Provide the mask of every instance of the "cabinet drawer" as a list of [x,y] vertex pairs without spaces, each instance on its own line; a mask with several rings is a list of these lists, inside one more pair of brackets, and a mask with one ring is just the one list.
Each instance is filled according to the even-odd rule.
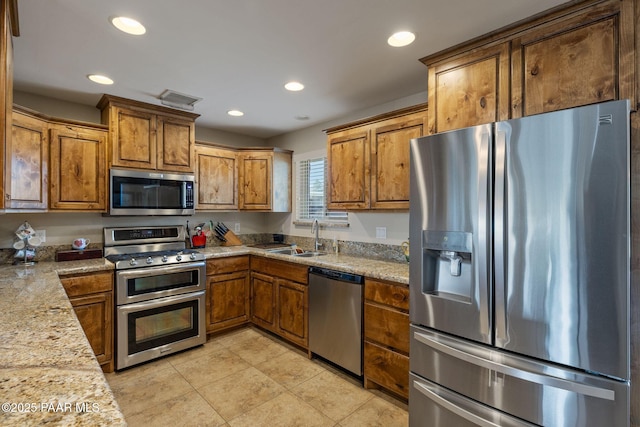
[[366,379],[408,398],[409,358],[408,356],[402,355],[368,342],[364,342],[364,375]]
[[206,269],[207,275],[212,275],[224,273],[230,273],[247,270],[249,269],[249,255],[245,256],[240,256],[230,257],[211,259],[206,262]]
[[374,279],[366,278],[365,281],[365,299],[406,311],[409,311],[409,289],[407,285],[393,283],[380,281]]
[[68,296],[72,297],[91,294],[101,292],[113,291],[113,272],[102,273],[96,273],[77,275],[60,276],[60,280]]
[[373,341],[383,345],[388,346],[408,354],[409,350],[409,315],[405,313],[393,310],[386,307],[365,302],[364,307],[365,328],[364,326],[365,339]]
[[303,265],[279,260],[253,256],[251,259],[251,270],[260,272],[273,277],[278,277],[288,279],[299,283],[308,284],[308,267]]

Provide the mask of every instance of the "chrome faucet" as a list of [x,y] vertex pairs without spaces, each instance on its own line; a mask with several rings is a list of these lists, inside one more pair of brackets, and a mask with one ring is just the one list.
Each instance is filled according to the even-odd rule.
[[316,253],[322,246],[322,243],[319,242],[319,224],[318,219],[314,219],[313,224],[312,222],[311,234],[315,233],[315,240],[314,245]]

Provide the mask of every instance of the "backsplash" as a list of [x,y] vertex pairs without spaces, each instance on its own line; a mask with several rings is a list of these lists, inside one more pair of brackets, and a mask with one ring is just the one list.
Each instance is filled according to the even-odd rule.
[[[339,253],[351,256],[357,256],[370,259],[399,262],[406,262],[401,246],[373,243],[357,242],[337,240]],[[61,251],[66,251],[71,249],[70,245],[58,245],[44,246],[37,247],[35,261],[55,261],[56,252]],[[269,233],[239,234],[238,236],[244,245],[273,242],[273,234]],[[284,235],[284,243],[291,245],[295,243],[299,247],[306,250],[314,250],[314,238],[310,237],[292,236]],[[15,249],[0,249],[0,264],[10,264],[14,262]],[[332,252],[332,247],[333,241],[330,239],[320,239],[321,246],[320,250],[327,252]],[[221,242],[216,239],[212,236],[207,237],[207,246],[221,246]],[[87,247],[90,249],[102,249],[102,244],[91,244]]]

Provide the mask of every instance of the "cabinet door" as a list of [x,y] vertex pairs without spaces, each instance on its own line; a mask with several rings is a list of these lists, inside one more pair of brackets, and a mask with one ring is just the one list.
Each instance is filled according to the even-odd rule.
[[273,153],[248,153],[240,155],[240,168],[239,173],[240,183],[239,208],[245,210],[271,210],[272,204],[272,185]]
[[195,141],[195,125],[193,120],[187,120],[175,118],[171,118],[157,115],[157,135],[158,147],[157,169],[169,171],[193,173],[195,169],[194,162],[193,153]]
[[628,54],[633,52],[633,24],[625,25],[626,21],[633,11],[623,11],[633,7],[631,2],[610,2],[600,7],[592,8],[585,12],[535,28],[527,32],[513,42],[513,117],[520,117],[617,99],[630,98],[633,106],[634,92],[633,85],[628,84],[628,74],[633,72],[633,62]]
[[354,131],[346,131],[333,134],[329,136],[327,153],[328,157],[327,174],[327,208],[332,209],[368,209],[370,205],[370,154],[369,131],[367,127]]
[[430,134],[508,119],[510,112],[509,80],[510,70],[509,41],[477,50],[431,64],[427,64],[428,68],[429,130]]
[[[13,51],[11,21],[10,17],[11,13],[16,11],[11,9],[17,8],[17,2],[13,2],[3,1],[0,5],[0,166],[5,167],[5,148],[10,145],[11,134],[13,95]],[[5,185],[5,176],[0,172],[0,209],[5,208],[5,190],[9,190]]]
[[409,178],[410,174],[409,165],[409,143],[411,139],[423,136],[426,122],[426,112],[422,112],[403,117],[388,120],[376,125],[372,131],[371,152],[372,161],[371,184],[371,207],[377,209],[409,209]]
[[203,146],[196,147],[196,174],[198,195],[196,209],[201,210],[233,210],[238,209],[238,176],[237,151]]
[[112,319],[113,305],[113,292],[105,292],[81,297],[70,298],[70,301],[73,307],[77,317],[94,352],[98,361],[101,365],[108,364],[112,361],[113,343],[113,323]]
[[50,178],[50,208],[59,210],[105,211],[107,206],[106,185],[106,152],[107,130],[92,129],[60,125],[54,125],[50,130],[51,143],[50,148],[51,169]]
[[364,357],[363,366],[365,381],[365,388],[371,388],[370,381],[389,390],[390,390],[407,399],[409,392],[409,357],[395,352],[370,342],[364,342]]
[[156,169],[157,162],[156,141],[156,115],[147,112],[117,107],[112,107],[111,123],[109,123],[111,135],[112,166],[119,166],[146,169]]
[[308,290],[307,286],[298,283],[283,279],[277,279],[278,285],[278,295],[277,299],[278,315],[278,333],[293,342],[305,348],[308,348]]
[[12,117],[12,135],[6,148],[5,174],[5,207],[17,209],[47,209],[48,157],[48,146],[47,125],[45,121],[14,111]]
[[239,272],[209,276],[207,278],[207,290],[208,294],[207,305],[207,332],[215,332],[226,328],[243,324],[248,322],[250,317],[249,294],[250,284],[249,271],[239,271]]
[[276,300],[275,281],[272,277],[252,271],[251,276],[251,319],[254,324],[270,330],[275,330],[275,318]]

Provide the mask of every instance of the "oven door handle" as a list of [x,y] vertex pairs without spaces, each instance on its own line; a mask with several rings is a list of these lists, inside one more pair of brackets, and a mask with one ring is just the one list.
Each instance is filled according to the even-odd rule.
[[167,305],[176,304],[184,301],[196,299],[203,297],[205,294],[205,290],[172,296],[148,300],[140,302],[123,305],[117,307],[118,311],[125,313],[153,309],[160,307],[166,307]]
[[117,272],[118,277],[127,278],[127,279],[163,275],[170,273],[174,273],[202,268],[206,266],[206,262],[203,261],[199,262],[195,262],[178,265],[158,266],[156,267],[142,268],[131,270],[124,270]]

